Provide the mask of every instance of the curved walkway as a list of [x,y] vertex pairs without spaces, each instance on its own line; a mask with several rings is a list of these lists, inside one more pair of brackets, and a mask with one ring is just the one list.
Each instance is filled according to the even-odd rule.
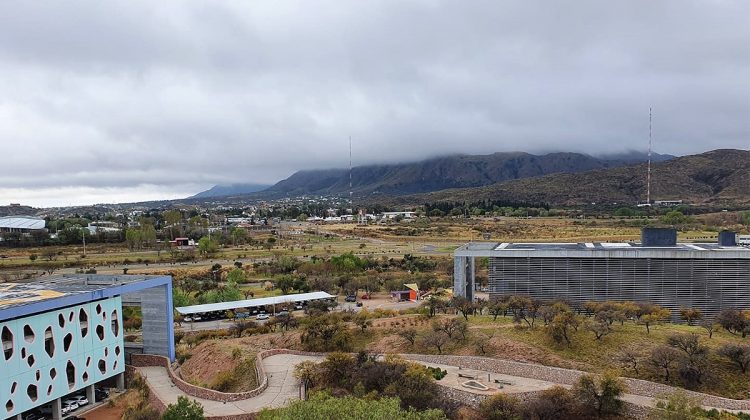
[[[585,372],[474,356],[460,356],[403,354],[405,358],[428,366],[439,367],[449,374],[438,383],[444,387],[471,393],[477,396],[487,396],[497,392],[501,384],[503,393],[525,393],[539,391],[559,385],[569,388],[577,377]],[[182,391],[173,384],[164,366],[136,368],[146,379],[153,392],[165,405],[175,403],[180,395],[197,401],[203,406],[206,417],[239,416],[256,413],[264,408],[272,408],[284,406],[291,400],[299,398],[299,383],[293,375],[294,366],[303,361],[321,361],[325,355],[302,355],[281,353],[261,358],[268,380],[268,386],[260,395],[232,402],[224,402],[191,396]],[[676,389],[665,385],[645,381],[626,379],[632,394],[623,395],[623,401],[642,407],[655,407],[657,391],[667,391]],[[702,396],[704,407],[731,411],[745,409],[750,400],[732,400],[688,391],[689,395]],[[471,390],[461,385],[473,376],[490,388],[486,391]]]
[[322,356],[304,356],[285,354],[278,354],[261,359],[268,378],[268,386],[265,391],[258,396],[233,402],[224,402],[194,397],[186,394],[174,385],[164,367],[136,367],[137,371],[145,377],[151,389],[162,402],[166,404],[176,403],[179,396],[185,396],[192,400],[196,400],[203,406],[206,417],[214,417],[238,415],[255,413],[264,408],[271,408],[285,406],[289,401],[299,397],[299,383],[293,376],[293,369],[296,364],[306,360],[322,360]]

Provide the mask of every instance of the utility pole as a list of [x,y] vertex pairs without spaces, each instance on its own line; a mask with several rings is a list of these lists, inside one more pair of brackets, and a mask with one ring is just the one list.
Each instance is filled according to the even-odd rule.
[[646,203],[649,207],[651,205],[650,194],[651,172],[652,145],[652,109],[653,108],[649,107],[649,145],[648,149],[647,184],[647,199]]

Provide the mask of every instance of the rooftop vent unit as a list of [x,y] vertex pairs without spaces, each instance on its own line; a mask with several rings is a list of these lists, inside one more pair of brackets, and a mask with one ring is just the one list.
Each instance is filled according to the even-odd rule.
[[677,238],[677,233],[675,229],[669,228],[643,228],[641,232],[641,244],[645,247],[669,247],[676,246]]
[[720,232],[718,236],[718,242],[719,246],[726,247],[732,247],[737,246],[736,237],[736,233],[732,231],[725,230]]

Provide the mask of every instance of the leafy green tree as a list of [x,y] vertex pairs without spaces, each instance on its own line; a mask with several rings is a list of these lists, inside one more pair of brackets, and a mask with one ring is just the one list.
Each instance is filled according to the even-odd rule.
[[218,243],[214,240],[207,237],[203,237],[199,239],[198,249],[201,255],[208,256],[215,254],[218,250]]
[[177,288],[173,288],[173,306],[176,307],[190,306],[194,303],[194,299],[192,298],[190,294]]
[[182,232],[182,228],[181,224],[182,220],[182,215],[180,211],[176,210],[168,210],[170,211],[165,211],[162,215],[167,227],[169,228],[170,232],[171,239],[174,239],[176,234],[180,234]]
[[498,393],[489,397],[480,403],[479,412],[482,419],[491,420],[520,420],[521,416],[518,399],[514,397],[501,393]]
[[244,244],[247,240],[247,235],[248,237],[247,231],[243,228],[235,227],[231,229],[231,234],[233,245],[239,245]]
[[623,403],[620,398],[625,392],[626,388],[624,383],[618,378],[612,374],[608,373],[598,379],[591,375],[582,375],[573,388],[573,393],[581,404],[585,407],[597,413],[600,417],[606,415],[618,415],[622,409]]
[[415,364],[410,364],[404,373],[395,383],[387,387],[385,392],[390,395],[395,396],[401,399],[401,406],[404,408],[412,408],[420,410],[424,410],[430,407],[433,403],[437,395],[437,386],[431,374],[424,366]]
[[162,416],[162,420],[205,420],[203,407],[195,400],[191,402],[187,397],[179,396],[176,404],[169,404],[167,408]]
[[283,294],[287,295],[292,288],[293,288],[294,284],[294,278],[290,275],[284,275],[279,277],[279,278],[275,280],[275,286],[281,290]]
[[230,271],[227,276],[227,282],[232,282],[236,284],[242,284],[247,282],[247,276],[244,270],[239,268],[235,268]]
[[352,252],[348,252],[331,258],[330,262],[338,271],[343,272],[347,272],[349,273],[362,270],[364,266],[364,261],[357,256],[355,256]]
[[665,224],[675,226],[684,225],[692,222],[692,218],[683,214],[682,212],[675,210],[668,212],[660,218],[660,221]]
[[434,409],[425,411],[407,410],[401,410],[398,398],[383,398],[376,400],[348,396],[340,398],[335,398],[325,392],[318,392],[306,401],[298,400],[283,408],[272,410],[265,409],[259,413],[259,420],[321,420],[326,419],[349,420],[442,420],[447,419],[442,411]]
[[658,400],[655,407],[649,413],[648,419],[653,420],[691,420],[708,419],[701,407],[700,400],[689,396],[686,392],[679,390],[662,397]]

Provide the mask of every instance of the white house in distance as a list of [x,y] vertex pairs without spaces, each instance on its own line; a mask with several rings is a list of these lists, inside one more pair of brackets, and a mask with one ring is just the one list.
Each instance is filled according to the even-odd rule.
[[404,218],[405,219],[411,219],[416,218],[416,213],[412,211],[397,211],[395,212],[383,212],[382,214],[382,218],[385,219],[393,219],[400,216]]

